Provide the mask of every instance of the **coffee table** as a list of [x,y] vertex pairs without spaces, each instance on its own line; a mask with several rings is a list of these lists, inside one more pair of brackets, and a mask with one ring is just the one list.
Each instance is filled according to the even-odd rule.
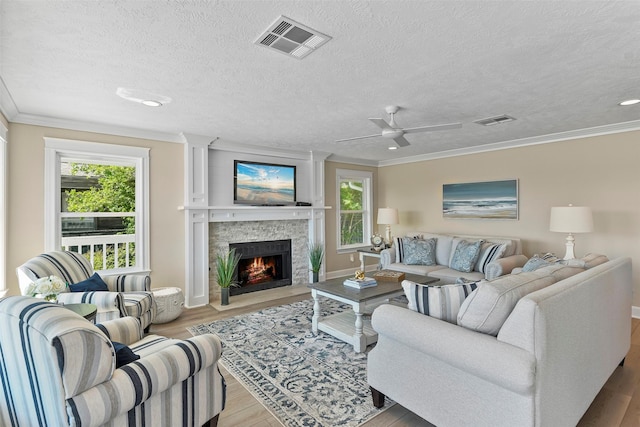
[[[405,294],[400,282],[378,282],[377,286],[361,289],[357,289],[345,286],[342,282],[348,277],[343,277],[309,285],[314,302],[314,313],[312,319],[312,329],[315,334],[320,330],[352,345],[357,353],[364,352],[367,346],[376,342],[378,335],[373,329],[369,319],[364,319],[364,314],[369,314],[378,306],[392,298]],[[320,296],[339,301],[351,305],[353,311],[349,311],[324,317],[320,316]],[[407,273],[405,279],[422,284],[435,284],[439,279]]]

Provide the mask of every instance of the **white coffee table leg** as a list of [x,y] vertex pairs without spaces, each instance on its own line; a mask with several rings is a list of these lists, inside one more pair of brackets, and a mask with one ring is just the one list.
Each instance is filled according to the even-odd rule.
[[319,332],[318,331],[318,323],[320,315],[320,312],[319,297],[315,289],[313,290],[312,291],[312,295],[314,302],[313,308],[312,325],[312,331],[315,333]]
[[366,338],[363,333],[363,313],[356,311],[355,329],[354,342],[354,351],[358,353],[365,351],[366,347]]

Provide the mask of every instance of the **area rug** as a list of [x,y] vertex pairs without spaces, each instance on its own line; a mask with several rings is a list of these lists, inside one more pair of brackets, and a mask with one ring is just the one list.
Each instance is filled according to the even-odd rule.
[[[311,299],[290,304],[266,309],[256,312],[187,328],[191,334],[216,333],[223,343],[222,365],[236,378],[286,427],[306,426],[359,426],[395,403],[387,398],[385,408],[379,410],[373,406],[368,384],[366,380],[366,354],[354,352],[353,347],[321,331],[315,334],[311,331],[311,320],[313,313],[313,301]],[[321,304],[323,316],[352,309],[334,300],[323,299]]]

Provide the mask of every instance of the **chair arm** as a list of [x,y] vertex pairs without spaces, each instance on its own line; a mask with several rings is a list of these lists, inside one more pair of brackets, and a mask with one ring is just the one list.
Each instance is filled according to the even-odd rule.
[[128,275],[121,275],[107,276],[101,277],[105,282],[111,291],[124,292],[146,291],[150,291],[150,276],[139,274],[130,274]]
[[520,254],[502,258],[500,258],[488,264],[485,271],[485,279],[490,280],[494,279],[503,275],[510,274],[514,268],[521,267],[525,265],[528,259],[525,255]]
[[130,345],[142,339],[144,335],[139,319],[130,316],[120,318],[106,321],[96,325],[111,341],[115,341],[126,345]]
[[392,247],[391,248],[383,249],[380,253],[380,264],[382,269],[387,269],[390,264],[395,263],[395,249],[396,248]]
[[97,291],[89,291],[87,292],[65,292],[58,294],[58,301],[65,304],[84,303],[88,303],[96,305],[98,312],[117,312],[119,317],[127,316],[124,310],[124,301],[122,296],[119,292]]
[[[68,412],[77,418],[74,425],[102,425],[118,415],[123,414],[146,401],[152,396],[160,393],[210,367],[217,370],[214,366],[220,358],[222,346],[218,337],[213,334],[205,334],[176,343],[164,348],[150,355],[115,370],[111,379],[67,400]],[[110,396],[111,402],[107,401],[97,409],[97,402],[102,402],[105,396]]]
[[[403,347],[408,347],[448,364],[472,375],[520,394],[530,394],[535,384],[536,360],[534,354],[515,346],[498,341],[495,337],[477,332],[403,308],[389,304],[384,304],[374,310],[372,317],[372,326],[379,336],[379,341],[372,352],[377,350],[381,346],[393,346],[393,351],[401,352]],[[473,349],[473,357],[469,353],[469,349]]]

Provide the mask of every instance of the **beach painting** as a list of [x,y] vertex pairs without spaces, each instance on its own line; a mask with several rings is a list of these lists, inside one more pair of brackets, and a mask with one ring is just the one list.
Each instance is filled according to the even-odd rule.
[[289,205],[294,204],[296,195],[295,188],[295,179],[296,167],[283,165],[270,164],[266,164],[255,162],[236,161],[235,188],[235,203],[264,204]]
[[518,219],[518,179],[509,180],[450,184],[443,184],[443,217],[451,219]]

